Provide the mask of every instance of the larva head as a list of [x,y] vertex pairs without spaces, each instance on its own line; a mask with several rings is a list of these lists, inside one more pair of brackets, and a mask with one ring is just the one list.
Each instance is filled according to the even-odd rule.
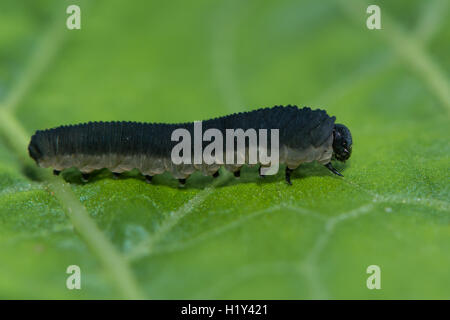
[[346,161],[351,156],[352,148],[352,137],[349,129],[344,125],[340,124],[336,124],[334,129],[333,136],[334,134],[333,141],[333,156],[339,161]]

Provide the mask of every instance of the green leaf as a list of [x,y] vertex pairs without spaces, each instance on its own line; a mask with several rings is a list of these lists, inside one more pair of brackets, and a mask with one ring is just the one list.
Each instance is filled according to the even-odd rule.
[[[361,2],[337,1],[212,1],[139,2],[131,4],[107,1],[78,1],[82,12],[82,29],[70,31],[65,28],[65,9],[58,0],[23,4],[18,1],[3,1],[0,7],[0,139],[0,298],[191,298],[268,299],[365,298],[450,298],[449,133],[449,54],[450,21],[447,1],[405,2],[380,1],[383,30],[368,30],[365,25],[367,15]],[[106,170],[98,173],[88,184],[82,184],[76,171],[63,173],[71,185],[51,177],[47,171],[36,168],[25,152],[29,138],[35,130],[67,124],[98,120],[125,120],[159,122],[193,121],[278,104],[293,104],[324,108],[352,130],[354,141],[352,159],[339,167],[345,178],[336,177],[317,164],[303,165],[293,173],[293,186],[286,186],[282,173],[260,180],[256,168],[244,168],[240,181],[224,170],[217,180],[194,173],[183,189],[167,174],[156,177],[150,186],[135,171],[116,181]],[[66,289],[67,266],[79,265],[82,273],[82,290]],[[373,264],[381,267],[381,290],[368,290],[366,268]]]

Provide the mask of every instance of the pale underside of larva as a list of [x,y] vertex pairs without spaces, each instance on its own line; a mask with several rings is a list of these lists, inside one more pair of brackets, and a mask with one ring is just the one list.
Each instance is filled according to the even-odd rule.
[[[60,154],[52,156],[44,156],[38,160],[39,166],[46,168],[52,168],[59,171],[70,168],[77,168],[83,173],[90,173],[93,171],[106,168],[115,173],[121,173],[130,171],[136,169],[144,175],[153,176],[166,172],[170,172],[175,179],[184,179],[188,177],[196,171],[200,171],[203,175],[214,175],[220,167],[224,167],[229,171],[234,172],[239,171],[243,164],[222,164],[216,159],[213,164],[193,164],[193,158],[190,164],[174,164],[170,155],[159,157],[142,154],[126,155],[113,153],[100,155],[84,154]],[[280,145],[279,154],[279,164],[284,164],[291,169],[295,169],[303,163],[307,163],[316,161],[323,165],[330,162],[333,151],[332,147],[333,137],[331,134],[322,144],[317,147],[311,145],[305,149],[291,148],[284,145]],[[260,163],[250,164],[249,162],[248,147],[244,155],[235,151],[235,160],[239,159],[247,165],[252,166]],[[223,157],[226,159],[226,152]]]

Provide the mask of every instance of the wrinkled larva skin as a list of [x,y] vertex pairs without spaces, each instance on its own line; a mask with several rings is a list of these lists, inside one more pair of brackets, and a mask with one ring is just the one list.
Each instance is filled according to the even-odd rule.
[[[221,164],[187,164],[175,165],[171,159],[171,151],[178,142],[170,140],[173,130],[180,128],[186,129],[194,136],[194,123],[169,124],[125,122],[97,122],[60,127],[36,132],[32,137],[28,148],[30,156],[43,168],[51,167],[58,173],[65,169],[75,167],[85,174],[105,168],[117,174],[136,169],[148,178],[168,171],[182,182],[195,171],[200,170],[203,174],[216,176]],[[267,136],[270,137],[270,129],[279,129],[279,164],[286,164],[286,175],[303,163],[315,161],[331,167],[330,161],[333,156],[340,160],[333,152],[333,148],[341,147],[342,140],[334,147],[335,117],[331,117],[323,110],[300,109],[295,106],[278,106],[242,113],[234,114],[201,122],[204,133],[209,128],[219,129],[225,137],[225,129],[267,129]],[[238,176],[241,165],[233,165],[225,164],[225,168]],[[248,155],[244,161],[248,165]],[[270,149],[270,138],[267,147]],[[210,142],[204,142],[204,147]],[[341,140],[344,136],[338,135]]]

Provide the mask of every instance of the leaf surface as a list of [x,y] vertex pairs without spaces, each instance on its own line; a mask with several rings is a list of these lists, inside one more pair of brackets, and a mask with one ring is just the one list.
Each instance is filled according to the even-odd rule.
[[[258,1],[198,1],[169,3],[102,1],[91,4],[81,1],[82,30],[66,31],[64,10],[53,1],[34,1],[33,5],[4,0],[0,6],[0,133],[0,297],[10,298],[130,298],[117,282],[135,282],[144,297],[162,299],[217,298],[240,299],[379,298],[449,298],[450,279],[449,170],[449,108],[448,92],[450,19],[446,2],[399,2],[381,1],[383,29],[370,31],[365,27],[366,11],[347,2],[283,1],[262,4]],[[293,173],[293,186],[286,186],[282,173],[260,180],[256,168],[244,168],[239,181],[223,170],[219,180],[194,174],[183,189],[168,175],[157,176],[150,186],[134,171],[117,180],[103,170],[85,185],[74,170],[64,173],[75,196],[118,254],[111,262],[121,262],[132,275],[119,280],[107,272],[113,266],[103,263],[93,244],[75,228],[62,200],[52,190],[52,181],[34,181],[24,173],[25,141],[37,129],[97,120],[120,120],[162,122],[192,121],[279,104],[293,104],[323,108],[351,129],[354,140],[352,159],[339,167],[346,178],[337,178],[317,164],[304,165]],[[82,269],[82,290],[66,290],[66,267],[75,263]],[[380,265],[382,290],[367,290],[367,266]]]

